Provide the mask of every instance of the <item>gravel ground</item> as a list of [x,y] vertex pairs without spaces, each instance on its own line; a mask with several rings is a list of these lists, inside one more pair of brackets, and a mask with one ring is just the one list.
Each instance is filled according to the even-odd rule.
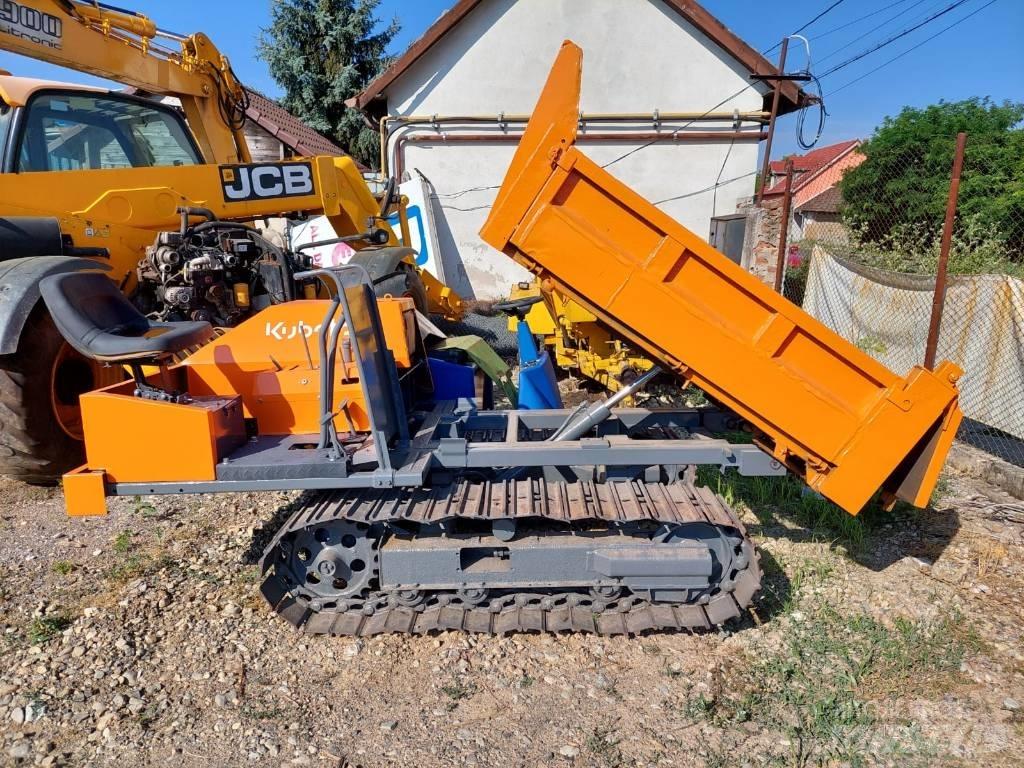
[[0,764],[91,766],[429,766],[1021,765],[1024,752],[1024,602],[1024,507],[966,479],[950,478],[934,511],[899,514],[851,529],[749,503],[745,513],[762,552],[767,589],[751,616],[719,633],[610,638],[590,636],[385,636],[365,640],[301,636],[268,612],[259,595],[255,560],[286,494],[114,501],[108,518],[66,519],[59,492],[0,480]]

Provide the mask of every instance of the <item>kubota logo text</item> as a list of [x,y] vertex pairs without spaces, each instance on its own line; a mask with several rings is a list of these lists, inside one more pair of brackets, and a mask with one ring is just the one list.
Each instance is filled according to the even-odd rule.
[[[319,334],[323,324],[309,325],[304,323],[290,324],[280,321],[272,324],[269,320],[265,325],[265,333],[267,337],[279,341],[291,340],[297,337],[301,339],[302,337],[309,338],[320,335]],[[329,331],[333,331],[337,322],[330,324]]]
[[315,192],[311,163],[299,162],[295,163],[221,166],[220,171],[225,202],[231,202],[311,195]]
[[62,46],[62,21],[58,17],[20,4],[11,0],[0,0],[0,32],[50,48],[59,50]]

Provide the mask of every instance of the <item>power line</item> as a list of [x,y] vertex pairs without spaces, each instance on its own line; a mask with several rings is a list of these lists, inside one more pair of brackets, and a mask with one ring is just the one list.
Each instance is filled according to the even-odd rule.
[[[897,2],[891,4],[887,4],[880,8],[848,22],[811,37],[810,40],[817,40],[857,24],[860,22],[884,12],[891,10],[909,1],[910,0],[897,0]],[[926,1],[927,0],[917,0],[911,8]]]
[[[900,17],[927,1],[928,0],[917,0],[912,5],[887,18],[883,21],[870,29],[855,37],[839,47],[833,50],[819,59],[819,63],[829,60],[858,42],[866,38],[885,27]],[[936,8],[942,5],[942,0],[934,4],[927,11],[925,15],[929,14]]]
[[923,21],[913,26],[908,28],[878,44],[852,57],[819,75],[821,80],[906,36],[966,3],[969,0],[957,0],[944,9],[930,16]]
[[[801,32],[823,17],[828,13],[845,1],[846,0],[836,0],[813,18],[792,33],[791,34],[795,35]],[[766,55],[778,48],[781,44],[781,42],[775,44],[770,48],[762,52],[762,55]]]
[[988,2],[968,14],[914,45],[910,48],[904,51],[865,73],[835,89],[828,94],[829,97],[839,92],[885,67],[903,57],[960,24],[996,2],[996,0],[990,0]]

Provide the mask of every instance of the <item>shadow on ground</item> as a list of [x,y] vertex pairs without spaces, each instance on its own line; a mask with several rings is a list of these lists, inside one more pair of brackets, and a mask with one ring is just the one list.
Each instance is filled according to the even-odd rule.
[[959,513],[955,508],[942,505],[921,510],[902,503],[889,513],[873,503],[855,517],[817,495],[804,493],[797,499],[785,499],[756,503],[742,499],[758,519],[758,523],[749,526],[750,533],[756,536],[799,542],[824,542],[858,564],[874,571],[881,571],[909,556],[933,562],[939,558],[960,529]]

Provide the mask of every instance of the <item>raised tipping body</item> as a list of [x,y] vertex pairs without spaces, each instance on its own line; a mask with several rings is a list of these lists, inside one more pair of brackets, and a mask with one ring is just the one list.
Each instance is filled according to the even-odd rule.
[[759,444],[818,491],[855,515],[879,488],[892,500],[898,497],[922,507],[927,502],[961,418],[955,384],[962,371],[947,361],[932,372],[918,366],[901,378],[776,293],[616,179],[575,147],[583,51],[568,41],[563,46],[481,236],[539,276],[545,286],[570,295],[626,339],[745,418],[760,432]]

